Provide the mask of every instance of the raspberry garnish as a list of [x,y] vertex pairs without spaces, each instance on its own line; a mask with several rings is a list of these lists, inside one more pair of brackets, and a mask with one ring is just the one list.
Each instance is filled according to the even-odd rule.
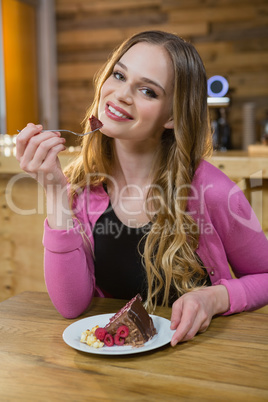
[[116,334],[120,336],[118,337],[125,338],[127,337],[129,333],[129,328],[125,325],[121,325],[123,326],[120,326],[117,330]]
[[107,333],[106,329],[104,328],[98,327],[95,332],[95,336],[101,341],[104,341],[105,336]]
[[108,333],[107,332],[104,338],[104,342],[106,346],[110,347],[114,345],[114,338]]
[[117,333],[114,337],[114,341],[116,345],[121,346],[125,343],[125,339],[124,337],[120,337],[119,333],[118,335]]

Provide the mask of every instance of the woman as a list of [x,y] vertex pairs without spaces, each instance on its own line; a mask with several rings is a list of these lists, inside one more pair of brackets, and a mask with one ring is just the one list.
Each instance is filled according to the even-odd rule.
[[[153,311],[157,304],[172,305],[171,329],[176,329],[171,344],[191,339],[195,334],[206,330],[213,316],[258,308],[268,303],[268,244],[257,220],[243,194],[224,174],[202,159],[212,148],[207,106],[207,82],[204,66],[195,48],[175,35],[158,31],[149,31],[135,35],[118,48],[96,78],[96,95],[85,119],[85,131],[90,129],[88,119],[93,113],[104,123],[101,130],[83,138],[82,153],[63,174],[57,156],[64,148],[64,140],[57,132],[42,132],[42,126],[30,124],[19,134],[17,142],[17,156],[22,168],[37,178],[46,191],[48,211],[44,235],[46,283],[51,300],[62,315],[70,318],[78,316],[88,307],[94,295],[131,299],[138,291],[142,294],[149,312]],[[236,277],[231,277],[229,262]]]

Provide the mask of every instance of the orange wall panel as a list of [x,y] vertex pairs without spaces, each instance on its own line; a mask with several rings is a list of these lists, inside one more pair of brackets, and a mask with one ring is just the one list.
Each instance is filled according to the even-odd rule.
[[29,122],[38,123],[38,85],[36,29],[36,12],[35,7],[17,0],[2,0],[3,41],[4,57],[5,84],[6,100],[6,119],[7,133],[12,134],[17,133],[17,129],[21,129]]

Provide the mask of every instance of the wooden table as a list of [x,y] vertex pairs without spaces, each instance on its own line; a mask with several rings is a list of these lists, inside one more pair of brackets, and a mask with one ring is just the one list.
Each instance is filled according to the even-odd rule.
[[[0,402],[11,401],[149,401],[268,401],[268,315],[254,312],[225,317],[216,317],[206,332],[197,336],[191,341],[172,347],[168,345],[154,351],[125,356],[100,356],[77,351],[65,344],[62,338],[62,334],[65,328],[76,320],[63,319],[54,308],[45,292],[25,292],[0,303]],[[95,298],[88,312],[79,318],[98,314],[115,312],[125,303],[121,300],[101,299]],[[170,309],[159,308],[157,314],[170,319]]]

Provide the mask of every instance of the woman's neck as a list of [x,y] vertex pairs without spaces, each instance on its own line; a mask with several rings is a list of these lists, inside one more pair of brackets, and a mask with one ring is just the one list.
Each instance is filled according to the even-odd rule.
[[120,187],[125,186],[138,186],[143,187],[150,184],[152,179],[152,168],[154,164],[156,152],[157,152],[157,146],[149,146],[145,144],[131,144],[131,146],[125,142],[121,141],[115,141],[115,153],[116,157],[115,159],[114,176],[115,180],[119,180],[118,184]]
[[145,146],[149,144],[135,144],[135,145],[120,141],[115,141],[115,162],[113,174],[114,184],[108,186],[108,191],[113,208],[118,217],[125,225],[129,226],[138,227],[148,223],[153,212],[152,208],[146,202],[148,192],[152,182],[153,168],[157,152],[157,146]]

